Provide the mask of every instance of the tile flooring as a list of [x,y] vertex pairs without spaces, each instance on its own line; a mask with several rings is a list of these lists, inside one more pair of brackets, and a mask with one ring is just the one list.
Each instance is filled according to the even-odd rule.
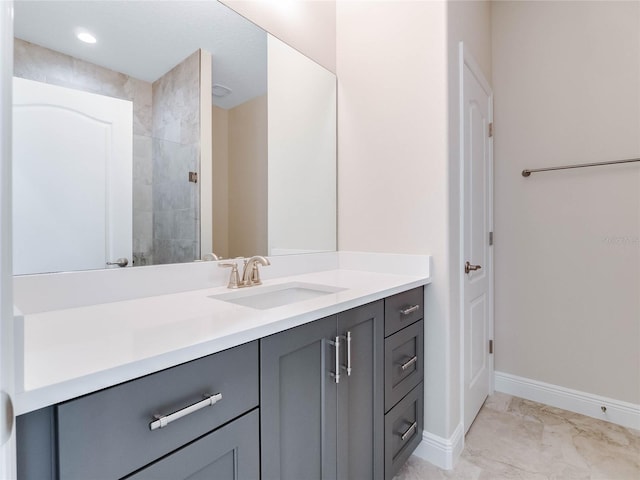
[[393,480],[461,479],[486,480],[512,479],[533,480],[543,479],[640,480],[640,431],[632,430],[599,420],[503,394],[497,393],[488,398],[466,437],[464,450],[453,471],[444,471],[419,458],[412,456]]

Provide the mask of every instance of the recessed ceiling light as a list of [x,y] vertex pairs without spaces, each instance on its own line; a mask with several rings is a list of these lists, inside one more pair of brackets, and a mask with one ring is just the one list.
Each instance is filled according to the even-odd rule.
[[83,42],[90,44],[95,44],[97,41],[96,37],[86,31],[81,31],[76,34],[78,39],[82,41]]

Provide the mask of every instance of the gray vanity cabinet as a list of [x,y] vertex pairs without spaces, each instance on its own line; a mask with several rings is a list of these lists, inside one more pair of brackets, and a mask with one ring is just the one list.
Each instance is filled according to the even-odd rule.
[[390,480],[421,441],[423,425],[424,329],[424,289],[420,287],[183,364],[18,417],[17,422],[18,480],[128,479],[135,480],[227,479],[296,480]]
[[262,480],[337,479],[346,480],[379,479],[383,477],[383,409],[383,327],[383,302],[379,301],[261,339],[261,458]]

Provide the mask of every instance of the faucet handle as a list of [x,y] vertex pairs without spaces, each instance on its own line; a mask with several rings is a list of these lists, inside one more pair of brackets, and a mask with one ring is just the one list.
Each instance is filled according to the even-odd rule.
[[222,262],[218,263],[218,267],[229,267],[232,269],[228,283],[227,288],[234,289],[239,288],[240,281],[238,269],[238,266],[236,262]]
[[251,284],[254,285],[260,285],[262,284],[259,271],[258,264],[254,262],[253,265],[251,275]]

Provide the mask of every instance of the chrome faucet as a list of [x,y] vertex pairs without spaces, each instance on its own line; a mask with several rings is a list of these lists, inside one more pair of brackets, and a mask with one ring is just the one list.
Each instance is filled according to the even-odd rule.
[[255,285],[259,285],[262,283],[260,277],[258,265],[269,266],[270,262],[268,259],[262,256],[254,256],[248,259],[244,259],[244,270],[243,268],[242,278],[240,278],[236,262],[222,262],[217,265],[220,267],[228,267],[232,268],[230,278],[227,287],[233,289],[241,288]]

